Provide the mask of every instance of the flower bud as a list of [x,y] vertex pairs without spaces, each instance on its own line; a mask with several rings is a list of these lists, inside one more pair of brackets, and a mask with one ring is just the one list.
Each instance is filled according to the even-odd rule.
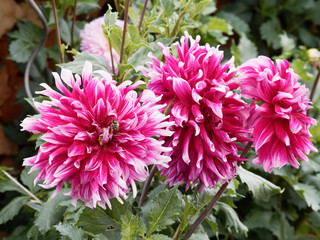
[[315,48],[312,48],[307,50],[310,63],[315,67],[318,67],[319,63],[319,58],[320,54],[319,50]]

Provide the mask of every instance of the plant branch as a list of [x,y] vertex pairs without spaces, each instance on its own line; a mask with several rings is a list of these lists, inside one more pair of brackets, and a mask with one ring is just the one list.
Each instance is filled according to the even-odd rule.
[[126,34],[126,30],[128,21],[128,13],[130,4],[130,0],[127,0],[126,3],[125,11],[124,22],[123,33],[121,47],[120,59],[120,63],[122,63],[123,60],[124,48]]
[[108,35],[108,41],[110,49],[111,62],[112,66],[112,70],[116,80],[118,83],[117,73],[116,75],[115,69],[113,56],[112,51],[112,45],[110,35]]
[[313,99],[315,92],[316,89],[319,81],[320,75],[320,69],[318,66],[318,72],[315,78],[313,86],[311,90],[310,96],[310,100],[313,101]]
[[60,36],[59,27],[57,16],[57,14],[55,0],[52,0],[52,4],[53,8],[54,16],[55,21],[56,33],[58,44],[59,52],[61,63],[64,63],[64,61],[61,49],[61,40]]
[[149,175],[144,185],[141,196],[139,202],[138,207],[142,207],[145,201],[147,193],[149,189],[150,184],[154,175],[155,175],[156,170],[157,170],[155,165],[154,165],[151,170]]
[[1,169],[2,173],[4,174],[12,181],[24,191],[24,192],[35,200],[35,202],[40,203],[38,204],[43,205],[43,202],[32,193],[26,188],[21,184],[14,178],[8,173],[5,171]]
[[145,13],[146,8],[147,6],[148,0],[145,0],[145,2],[141,16],[140,22],[138,28],[139,33],[140,33],[143,20]]
[[73,10],[73,17],[72,21],[71,34],[71,44],[73,48],[74,46],[74,28],[76,19],[76,15],[77,1],[79,0],[75,0]]
[[[183,239],[189,239],[195,230],[202,222],[206,217],[212,209],[226,189],[229,183],[230,182],[225,182],[220,188],[216,195],[215,195],[211,201],[204,210],[201,214],[192,225],[188,232],[184,235]],[[251,147],[252,143],[252,141],[249,141],[247,144],[240,157],[243,158],[246,156]],[[239,165],[240,161],[238,164]]]
[[191,0],[189,0],[186,5],[185,7],[179,15],[176,23],[171,33],[170,37],[172,37],[174,39],[178,33],[178,29],[182,18],[189,5],[191,2]]

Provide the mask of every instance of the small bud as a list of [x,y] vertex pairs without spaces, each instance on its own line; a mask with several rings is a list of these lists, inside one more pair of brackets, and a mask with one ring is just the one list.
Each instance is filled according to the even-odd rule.
[[319,63],[319,60],[320,54],[319,50],[315,48],[312,48],[307,50],[310,63],[315,67],[318,67]]

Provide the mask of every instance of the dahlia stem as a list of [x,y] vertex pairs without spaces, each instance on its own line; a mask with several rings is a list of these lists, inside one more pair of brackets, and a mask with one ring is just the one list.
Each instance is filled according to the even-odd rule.
[[121,47],[120,59],[120,63],[122,63],[124,51],[124,47],[126,34],[126,31],[128,19],[128,14],[130,2],[130,0],[127,0],[126,2],[125,13],[124,22],[123,33]]
[[156,165],[154,165],[151,170],[149,175],[144,185],[141,196],[139,202],[138,207],[142,207],[145,201],[147,193],[149,189],[152,179],[155,174],[156,170]]
[[184,14],[188,7],[188,6],[191,2],[191,0],[189,0],[186,5],[185,7],[179,15],[176,23],[171,33],[170,37],[172,37],[174,39],[178,33],[178,29],[182,18]]
[[73,10],[73,17],[72,21],[71,34],[71,44],[73,48],[74,46],[74,27],[76,19],[76,15],[77,1],[79,0],[75,0]]
[[[230,182],[225,182],[220,188],[216,195],[213,198],[210,203],[209,203],[201,214],[192,225],[188,232],[184,235],[183,239],[189,239],[195,230],[202,222],[206,217],[212,209],[226,189],[229,183]],[[246,156],[251,147],[252,143],[252,141],[249,141],[247,144],[240,157],[243,158]],[[240,163],[239,161],[238,166]]]
[[53,8],[54,16],[56,31],[57,38],[58,44],[59,53],[60,57],[61,63],[64,63],[64,61],[61,49],[61,40],[60,36],[59,27],[57,16],[57,14],[55,0],[52,0],[52,4]]
[[311,103],[313,100],[313,99],[315,92],[316,89],[319,81],[320,75],[320,69],[318,66],[318,72],[315,79],[313,86],[311,90],[310,97]]
[[117,83],[118,81],[118,77],[115,71],[114,61],[112,51],[112,45],[110,35],[108,35],[108,41],[110,49],[111,62],[112,66],[112,70],[116,80]]
[[12,181],[21,188],[24,192],[35,200],[35,202],[40,203],[38,204],[43,205],[43,202],[32,193],[26,188],[21,184],[14,178],[8,173],[5,171],[1,169],[1,172],[4,174]]
[[140,33],[143,20],[145,13],[146,8],[147,6],[148,0],[145,0],[145,1],[142,13],[140,21],[138,28],[139,33]]

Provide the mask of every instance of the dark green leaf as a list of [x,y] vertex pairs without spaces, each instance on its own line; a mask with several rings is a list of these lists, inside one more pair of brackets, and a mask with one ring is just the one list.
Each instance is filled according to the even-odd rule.
[[34,180],[37,176],[39,172],[39,170],[35,171],[31,172],[33,173],[27,173],[30,171],[31,167],[28,166],[24,168],[24,169],[21,173],[20,177],[23,184],[33,193],[34,193],[38,192],[41,188],[37,185],[35,187],[34,183]]
[[174,188],[169,190],[165,190],[157,196],[151,200],[149,204],[144,206],[143,208],[148,208],[150,213],[149,218],[148,216],[149,222],[149,226],[147,234],[148,236],[152,233],[156,231],[160,231],[166,228],[167,225],[173,224],[178,215],[180,211],[180,206],[181,202],[179,198],[177,189]]
[[73,240],[79,240],[83,239],[83,235],[81,231],[82,230],[77,227],[69,224],[62,224],[61,222],[57,225],[55,225],[56,230],[60,232],[61,235],[66,236],[70,239]]
[[281,45],[280,44],[280,40],[279,35],[281,32],[281,27],[279,22],[277,19],[273,19],[263,23],[260,27],[260,32],[262,40],[263,39],[267,42],[268,46],[270,46],[274,49],[279,49]]
[[146,229],[146,227],[142,219],[142,218],[139,217],[134,215],[130,212],[127,212],[126,214],[121,217],[121,232],[122,240],[135,240],[137,236],[139,236],[143,237],[145,233]]
[[161,234],[155,234],[151,235],[151,236],[146,239],[148,240],[171,240],[173,239],[165,235]]
[[265,179],[251,172],[244,169],[245,168],[239,167],[238,172],[240,178],[243,183],[246,183],[249,189],[253,193],[253,197],[259,201],[265,201],[265,202],[269,201],[270,197],[274,195],[282,192],[280,187],[277,186]]
[[280,56],[274,58],[281,59],[286,59],[290,58],[293,54],[293,51],[295,47],[295,43],[293,39],[288,37],[289,36],[285,33],[280,35],[280,42],[282,50],[282,52]]
[[65,200],[70,199],[70,196],[65,196],[61,191],[58,195],[53,198],[51,197],[52,193],[37,217],[35,221],[35,225],[37,226],[41,233],[43,233],[43,234],[49,230],[54,225],[58,223],[61,219],[63,215],[65,208],[65,207],[57,209],[56,209],[60,202],[64,201]]
[[80,216],[79,221],[79,225],[83,230],[96,234],[103,233],[106,231],[115,231],[120,229],[120,223],[108,215],[99,207],[94,209],[86,208],[84,209]]
[[59,26],[59,30],[61,37],[67,44],[71,44],[71,30],[67,22],[67,21],[62,18],[61,20],[60,18]]
[[294,187],[295,191],[299,194],[300,198],[301,196],[313,210],[316,211],[320,210],[320,200],[319,195],[320,197],[320,191],[317,190],[314,186],[301,183],[298,183],[294,185]]
[[246,35],[242,34],[239,42],[238,47],[240,55],[240,59],[241,63],[242,63],[252,58],[256,58],[258,55],[257,47],[256,46],[251,40],[246,37]]
[[1,209],[0,214],[0,225],[10,220],[19,213],[20,209],[25,205],[30,197],[24,196],[22,197],[17,197],[10,201],[5,207]]
[[239,17],[234,14],[228,12],[222,11],[221,11],[217,14],[217,18],[218,17],[225,20],[226,21],[231,25],[236,32],[240,35],[244,33],[246,34],[247,33],[250,31],[249,25]]
[[248,233],[248,228],[241,222],[237,214],[234,209],[227,204],[222,202],[217,202],[217,204],[213,207],[218,211],[220,211],[225,215],[226,219],[227,227],[230,233],[233,228],[236,233],[243,233],[246,235],[247,231]]

